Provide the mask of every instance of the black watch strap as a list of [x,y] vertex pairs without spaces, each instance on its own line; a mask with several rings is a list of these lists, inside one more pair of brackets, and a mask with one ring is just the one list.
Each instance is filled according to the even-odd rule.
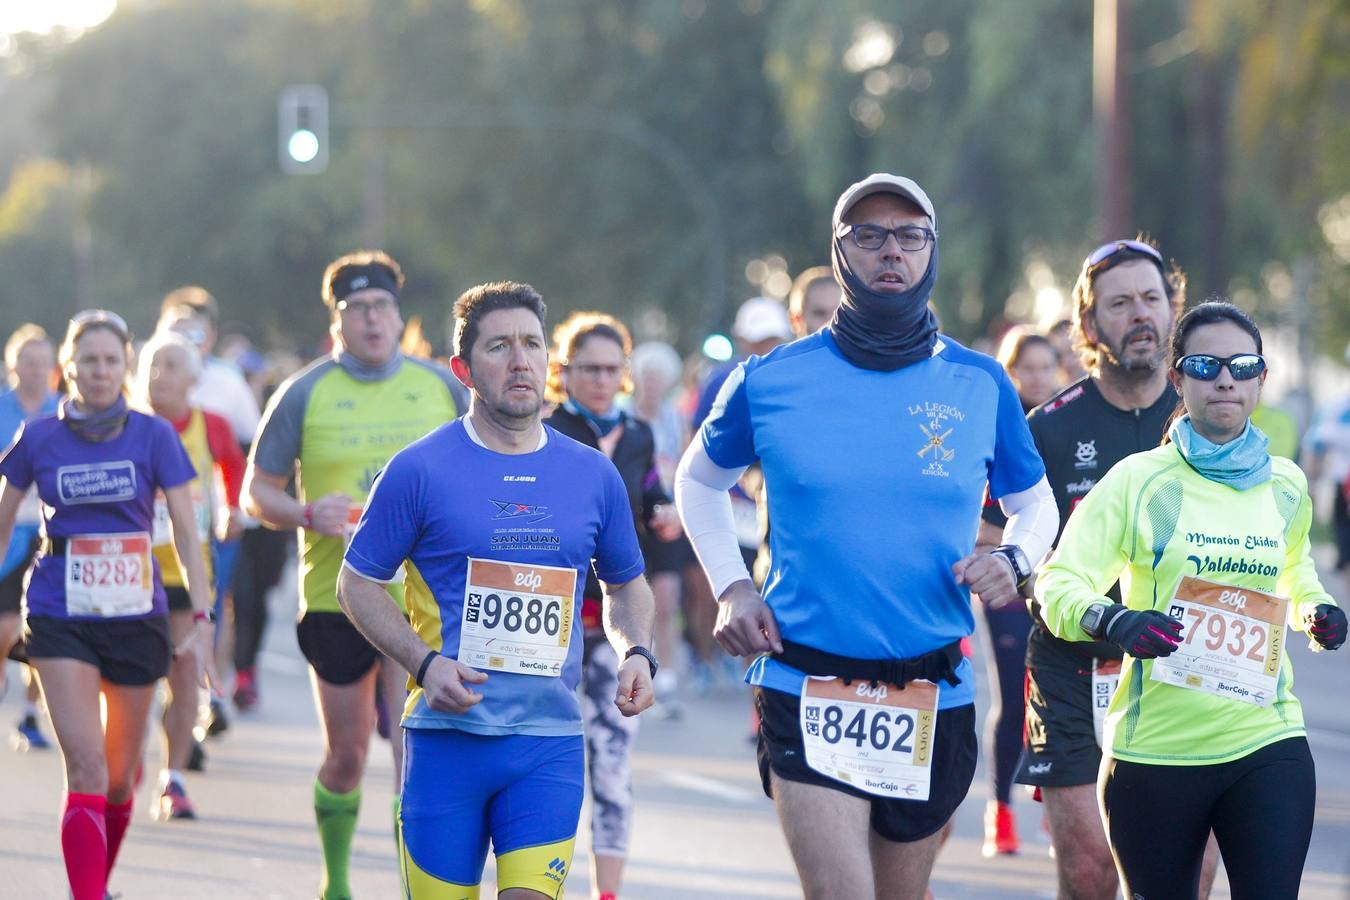
[[645,658],[649,664],[651,676],[654,678],[659,668],[659,664],[653,653],[645,647],[639,645],[635,645],[627,650],[624,655],[625,660],[635,655],[639,655]]
[[1030,565],[1025,553],[1021,548],[1015,545],[1000,545],[992,550],[991,552],[1002,556],[1009,561],[1013,570],[1015,582],[1019,587],[1026,582],[1032,573]]

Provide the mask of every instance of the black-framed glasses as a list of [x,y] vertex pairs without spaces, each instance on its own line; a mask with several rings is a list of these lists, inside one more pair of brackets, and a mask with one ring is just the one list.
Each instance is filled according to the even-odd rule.
[[1155,247],[1148,243],[1143,241],[1123,239],[1109,242],[1100,246],[1087,256],[1084,262],[1084,269],[1092,270],[1122,251],[1132,251],[1148,257],[1155,261],[1161,269],[1166,267],[1161,254]]
[[1182,357],[1178,362],[1176,368],[1184,374],[1201,381],[1212,381],[1216,379],[1223,368],[1227,367],[1234,380],[1243,381],[1259,377],[1266,369],[1266,362],[1260,354],[1246,353],[1223,358],[1205,354],[1193,354]]
[[336,309],[340,312],[351,312],[358,315],[366,314],[372,311],[381,315],[387,313],[396,307],[397,303],[391,296],[380,296],[369,300],[353,300],[345,299],[337,302]]
[[856,246],[866,250],[877,250],[883,247],[889,236],[894,235],[901,250],[908,252],[920,251],[937,237],[936,232],[924,226],[907,225],[892,229],[873,224],[857,224],[850,226],[841,226],[837,237],[850,234]]

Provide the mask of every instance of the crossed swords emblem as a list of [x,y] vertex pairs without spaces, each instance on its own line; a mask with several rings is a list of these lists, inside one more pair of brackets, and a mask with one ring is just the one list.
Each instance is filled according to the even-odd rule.
[[944,449],[943,441],[952,433],[953,429],[949,428],[944,432],[939,433],[940,425],[937,420],[931,420],[928,426],[922,424],[918,426],[929,441],[916,454],[922,457],[931,450],[935,460],[950,461],[954,456],[956,451]]

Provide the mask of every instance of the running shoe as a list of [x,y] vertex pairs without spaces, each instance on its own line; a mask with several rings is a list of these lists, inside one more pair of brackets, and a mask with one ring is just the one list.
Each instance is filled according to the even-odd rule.
[[226,716],[223,702],[213,696],[210,701],[209,710],[205,731],[206,737],[215,737],[227,731],[230,725]]
[[27,714],[19,722],[11,739],[11,745],[16,752],[25,752],[31,750],[42,750],[50,748],[50,744],[41,731],[36,716],[32,714]]
[[234,706],[241,712],[246,712],[256,707],[260,699],[255,667],[250,666],[236,670],[233,698]]
[[986,806],[985,823],[985,837],[982,849],[983,856],[989,858],[999,855],[1014,855],[1019,852],[1020,846],[1012,810],[1008,804],[996,802]]
[[206,753],[202,744],[199,740],[194,740],[187,763],[185,767],[188,771],[199,772],[205,772]]
[[165,787],[159,798],[154,814],[157,819],[164,821],[175,819],[196,819],[196,812],[183,787],[176,782],[170,781]]

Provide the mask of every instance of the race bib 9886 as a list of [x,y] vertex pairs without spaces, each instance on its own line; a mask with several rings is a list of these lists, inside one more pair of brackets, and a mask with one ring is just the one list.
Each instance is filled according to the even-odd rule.
[[460,638],[459,661],[476,668],[549,677],[559,676],[567,659],[573,622],[577,573],[574,569],[500,562],[471,558],[469,562]]

